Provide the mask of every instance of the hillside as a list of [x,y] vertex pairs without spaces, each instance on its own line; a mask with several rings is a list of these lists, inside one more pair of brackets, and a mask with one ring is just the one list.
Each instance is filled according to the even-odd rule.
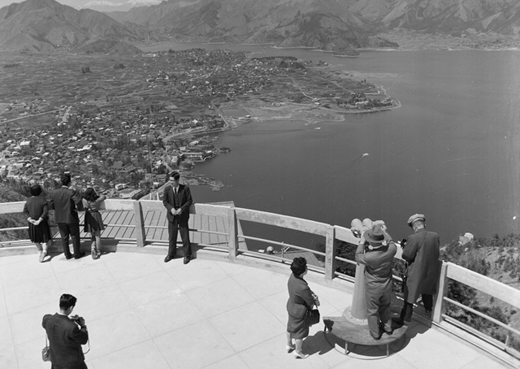
[[[497,235],[490,239],[481,238],[461,246],[458,241],[454,241],[450,244],[443,247],[442,258],[508,285],[520,290],[520,235],[512,234],[501,238]],[[484,313],[517,329],[520,329],[520,314],[511,305],[484,294],[451,282],[449,296],[459,301],[465,300],[471,308]],[[488,331],[494,338],[505,341],[505,331],[486,321],[473,314],[464,312],[459,308],[453,306],[448,309],[448,314],[475,327],[480,330]],[[514,340],[512,346],[520,350],[520,340]]]
[[78,10],[61,4],[53,0],[28,0],[21,3],[14,3],[0,10],[0,51],[15,51],[52,52],[58,50],[72,50],[77,47],[85,45],[95,41],[113,39],[125,42],[138,42],[150,37],[149,33],[136,26],[126,26],[121,24],[105,14],[88,9]]
[[[125,6],[138,4],[151,5],[134,7],[129,10],[104,13],[89,9],[78,10],[51,0],[27,0],[0,9],[0,51],[22,50],[36,52],[73,51],[95,42],[119,46],[106,52],[113,53],[130,49],[117,42],[137,45],[167,40],[202,41],[235,43],[270,43],[283,47],[315,47],[353,56],[357,48],[398,48],[400,44],[407,43],[406,48],[419,48],[423,45],[434,48],[495,48],[520,47],[520,2],[515,0],[264,0],[260,2],[255,0],[171,0],[167,1],[137,0]],[[101,10],[102,2],[94,1],[90,6]],[[431,37],[437,40],[433,43],[429,42]],[[408,42],[417,44],[409,47]]]
[[[489,47],[488,42],[499,43],[502,36],[518,38],[520,30],[520,3],[515,0],[354,0],[340,2],[335,0],[265,0],[261,2],[250,0],[199,0],[187,1],[171,0],[149,7],[134,8],[130,11],[111,14],[115,19],[147,26],[171,37],[199,40],[253,43],[267,42],[282,46],[306,46],[326,49],[346,47],[352,48],[367,47],[398,47],[394,42],[388,42],[387,32],[408,31],[415,33],[467,38],[471,47]],[[485,42],[479,43],[481,35]]]

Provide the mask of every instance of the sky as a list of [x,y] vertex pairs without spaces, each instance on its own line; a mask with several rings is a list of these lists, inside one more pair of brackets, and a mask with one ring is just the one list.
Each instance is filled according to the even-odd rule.
[[[83,7],[90,2],[94,2],[96,0],[55,0],[62,4],[74,7],[79,9]],[[121,4],[129,2],[129,0],[98,0],[95,2],[101,2],[110,3]],[[15,1],[17,0],[0,0],[0,8],[8,5],[12,3],[18,3],[22,2],[21,0]],[[157,0],[150,0],[150,2],[157,2]]]

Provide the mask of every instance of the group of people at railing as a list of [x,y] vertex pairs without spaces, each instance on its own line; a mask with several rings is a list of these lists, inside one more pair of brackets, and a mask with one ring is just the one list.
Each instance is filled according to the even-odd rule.
[[[99,211],[101,203],[105,200],[105,196],[97,194],[94,188],[90,187],[83,193],[70,186],[71,182],[71,173],[64,173],[60,178],[61,186],[52,191],[48,200],[42,195],[42,187],[37,183],[32,183],[29,188],[31,196],[24,205],[24,212],[27,216],[29,238],[36,246],[40,252],[38,261],[43,262],[48,254],[48,249],[52,244],[52,238],[48,218],[49,210],[54,210],[54,220],[58,227],[61,239],[63,252],[66,259],[78,259],[86,255],[80,249],[80,225],[78,211],[85,211],[84,224],[84,231],[91,234],[91,254],[93,259],[99,259],[101,252],[101,232],[104,228],[102,217]],[[73,254],[69,248],[69,239],[72,239],[73,247]]]
[[[433,296],[436,292],[440,271],[440,245],[439,236],[436,232],[428,231],[425,225],[425,216],[421,214],[414,214],[409,218],[407,224],[415,231],[408,238],[396,243],[388,233],[384,224],[376,223],[368,230],[363,233],[356,252],[356,262],[365,265],[365,275],[366,303],[370,333],[374,339],[379,340],[383,333],[392,334],[393,329],[397,326],[407,325],[411,322],[414,303],[421,297],[426,313],[431,314],[433,307]],[[399,317],[392,320],[390,308],[392,293],[394,255],[397,253],[397,246],[402,247],[402,257],[407,263],[406,271],[403,275],[403,298],[404,302]]]
[[[105,228],[100,211],[102,203],[106,199],[104,195],[97,194],[94,188],[89,187],[83,192],[71,186],[71,174],[67,172],[60,176],[61,187],[57,188],[51,192],[47,200],[43,195],[41,186],[37,183],[32,183],[29,189],[31,196],[26,202],[23,210],[27,217],[29,238],[39,250],[39,262],[45,261],[49,248],[52,244],[52,237],[49,222],[49,211],[54,210],[54,220],[58,227],[61,239],[63,252],[66,259],[78,259],[86,255],[80,249],[80,224],[78,211],[85,211],[84,222],[84,232],[91,234],[91,255],[93,259],[98,259],[101,254],[101,233]],[[177,172],[170,172],[169,177],[170,184],[165,187],[163,197],[163,203],[167,211],[169,242],[168,252],[164,261],[167,262],[176,257],[177,234],[180,233],[183,245],[184,265],[192,261],[192,250],[189,235],[189,228],[188,224],[190,207],[193,203],[191,192],[188,185],[178,183],[181,175]],[[73,253],[70,252],[69,245],[70,238],[73,245]]]
[[[369,332],[374,340],[380,340],[384,333],[391,335],[396,328],[411,323],[414,304],[421,295],[426,314],[431,314],[433,307],[433,296],[436,292],[440,271],[440,249],[439,234],[426,229],[424,214],[414,214],[408,220],[408,224],[415,232],[400,242],[394,242],[383,222],[368,222],[357,227],[359,221],[355,221],[354,232],[358,231],[359,241],[356,253],[356,262],[364,266],[365,299]],[[305,358],[309,356],[302,352],[302,340],[309,335],[308,315],[313,306],[319,306],[318,297],[312,292],[303,278],[307,271],[306,259],[302,257],[294,259],[291,265],[292,274],[288,281],[289,298],[287,305],[288,316],[287,333],[287,352],[293,352],[296,358]],[[402,247],[402,257],[407,263],[407,268],[403,276],[403,286],[404,302],[398,318],[392,318],[391,308],[394,262],[398,247]]]

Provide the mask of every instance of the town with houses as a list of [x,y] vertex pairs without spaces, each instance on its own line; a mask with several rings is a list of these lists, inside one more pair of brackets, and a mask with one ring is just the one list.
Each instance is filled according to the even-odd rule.
[[[81,188],[92,187],[110,197],[139,199],[165,184],[166,174],[173,169],[180,170],[189,184],[209,185],[216,191],[224,185],[218,180],[194,174],[189,170],[196,164],[232,149],[216,146],[218,133],[258,117],[247,114],[249,105],[279,106],[285,104],[307,104],[312,107],[343,113],[378,111],[395,106],[397,102],[385,95],[380,95],[376,85],[335,75],[327,70],[324,63],[305,62],[292,57],[274,57],[254,58],[245,53],[220,50],[191,49],[187,50],[122,56],[104,55],[49,55],[36,60],[22,54],[0,55],[3,82],[0,88],[0,175],[2,179],[22,182],[37,181],[51,189],[62,171],[71,171],[75,185]],[[236,116],[229,107],[242,106],[243,116]]]

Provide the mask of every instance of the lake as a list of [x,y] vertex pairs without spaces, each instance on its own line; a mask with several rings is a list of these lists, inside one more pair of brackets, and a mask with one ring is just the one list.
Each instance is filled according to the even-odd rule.
[[[401,101],[403,107],[386,112],[360,115],[347,114],[345,122],[324,122],[317,125],[308,125],[299,121],[252,122],[220,135],[217,146],[231,147],[231,152],[196,166],[195,171],[223,181],[227,185],[218,192],[212,192],[209,188],[195,186],[191,189],[197,202],[234,201],[236,206],[289,215],[349,227],[353,218],[383,219],[394,239],[400,239],[411,233],[406,223],[409,216],[417,212],[426,214],[428,228],[441,234],[441,243],[446,243],[468,231],[479,238],[520,232],[520,211],[519,207],[520,169],[520,51],[363,51],[359,58],[343,58],[307,49],[275,49],[265,46],[182,44],[171,44],[163,50],[197,47],[212,49],[221,48],[256,52],[255,56],[292,55],[303,59],[327,61],[333,68],[349,71],[358,77],[385,87],[389,95]],[[317,242],[307,236],[299,241],[308,247]],[[276,235],[279,241],[285,236]]]

